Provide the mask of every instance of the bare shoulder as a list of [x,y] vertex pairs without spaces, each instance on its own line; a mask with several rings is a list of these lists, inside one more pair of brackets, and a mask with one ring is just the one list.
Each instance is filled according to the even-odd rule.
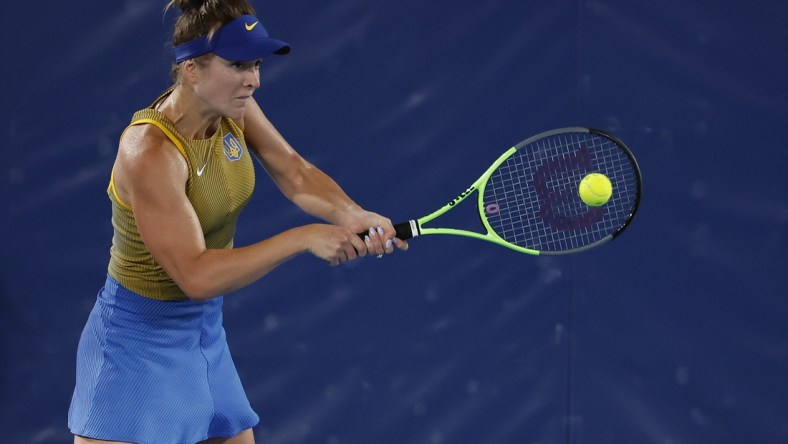
[[136,196],[145,190],[154,190],[163,188],[182,189],[188,178],[188,164],[173,142],[158,128],[152,125],[144,124],[129,127],[122,135],[116,160],[113,169],[113,181],[119,197],[125,202],[133,203]]
[[175,145],[160,129],[153,125],[141,124],[127,128],[120,141],[116,168],[134,169],[139,167],[158,169],[175,167],[176,171],[180,170],[184,173],[188,173],[186,161]]

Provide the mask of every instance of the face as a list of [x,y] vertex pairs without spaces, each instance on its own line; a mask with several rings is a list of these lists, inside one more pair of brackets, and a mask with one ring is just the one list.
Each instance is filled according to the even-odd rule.
[[230,61],[214,55],[200,62],[193,61],[193,83],[194,91],[204,111],[209,114],[214,113],[233,119],[241,119],[244,115],[246,104],[254,92],[260,85],[259,69],[261,61]]

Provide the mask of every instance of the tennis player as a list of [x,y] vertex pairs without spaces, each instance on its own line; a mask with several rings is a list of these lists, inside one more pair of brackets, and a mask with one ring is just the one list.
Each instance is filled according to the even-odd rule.
[[[270,37],[246,0],[173,0],[166,7],[178,6],[182,12],[174,27],[175,64],[173,68],[174,85],[148,107],[135,113],[128,128],[122,134],[108,189],[114,230],[107,279],[89,316],[78,346],[76,385],[69,412],[69,427],[76,443],[125,442],[156,444],[210,442],[246,444],[255,442],[252,429],[259,421],[245,394],[225,340],[222,311],[223,295],[255,282],[286,261],[306,251],[334,266],[369,254],[380,256],[409,246],[397,238],[390,220],[356,205],[332,179],[301,157],[283,138],[265,116],[251,94],[259,87],[259,68],[262,57],[290,52],[288,44]],[[329,222],[296,227],[252,245],[234,249],[233,240],[237,218],[248,201],[255,184],[252,155],[259,160],[284,194],[304,211]],[[369,231],[364,240],[355,233]]]

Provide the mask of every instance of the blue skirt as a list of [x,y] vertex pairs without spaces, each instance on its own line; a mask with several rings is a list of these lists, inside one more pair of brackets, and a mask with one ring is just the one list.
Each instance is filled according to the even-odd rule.
[[77,353],[77,380],[69,412],[69,428],[73,434],[98,439],[157,444],[164,443],[193,443],[213,437],[230,437],[256,425],[259,420],[245,394],[228,348],[222,323],[223,297],[200,303],[191,301],[165,302],[143,297],[121,286],[117,281],[109,277],[100,292],[81,336]]

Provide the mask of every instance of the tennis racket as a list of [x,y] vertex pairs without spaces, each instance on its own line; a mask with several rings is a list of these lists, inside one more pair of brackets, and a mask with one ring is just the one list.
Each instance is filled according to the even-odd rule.
[[[505,152],[466,190],[443,207],[423,217],[394,225],[398,236],[402,240],[425,235],[456,235],[487,241],[516,251],[533,255],[556,255],[580,252],[603,244],[619,236],[630,224],[638,209],[642,185],[639,167],[631,151],[616,137],[596,129],[574,127],[548,131],[526,139]],[[476,204],[484,232],[426,226],[475,194]],[[579,182],[589,173],[602,173],[610,179],[613,189],[611,198],[602,206],[590,207],[578,195]]]

